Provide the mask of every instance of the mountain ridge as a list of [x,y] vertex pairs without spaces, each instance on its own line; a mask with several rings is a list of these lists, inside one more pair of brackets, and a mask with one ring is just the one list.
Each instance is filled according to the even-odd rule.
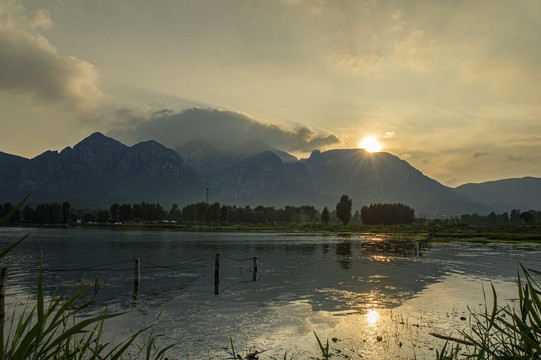
[[60,153],[56,151],[47,151],[31,159],[25,159],[16,164],[4,162],[0,162],[0,170],[4,173],[13,174],[12,178],[0,179],[0,197],[15,201],[33,191],[30,203],[69,201],[75,206],[107,208],[114,202],[124,202],[149,201],[169,203],[172,195],[180,200],[193,201],[199,200],[192,193],[203,192],[203,187],[197,174],[187,166],[177,153],[154,141],[143,142],[129,147],[100,133],[94,133],[73,146],[64,148]]
[[[325,206],[333,209],[341,194],[347,194],[354,200],[354,209],[372,203],[399,202],[412,206],[418,215],[432,216],[441,215],[457,215],[476,212],[481,214],[496,210],[511,211],[505,206],[517,204],[526,197],[523,193],[515,191],[516,199],[498,195],[502,192],[509,194],[514,192],[504,188],[518,186],[517,179],[501,179],[497,188],[490,182],[479,184],[465,184],[456,188],[450,188],[425,175],[406,161],[386,152],[370,153],[361,149],[335,149],[322,152],[315,149],[308,158],[299,160],[283,151],[261,143],[248,142],[244,149],[230,152],[220,151],[211,144],[195,141],[173,150],[153,140],[138,143],[130,147],[97,131],[71,147],[66,147],[61,152],[49,150],[31,159],[0,152],[0,201],[18,201],[34,189],[33,202],[71,201],[74,206],[107,208],[114,202],[159,202],[166,207],[174,202],[182,205],[205,200],[206,187],[210,189],[209,201],[242,206],[247,205],[286,206],[312,205],[321,209]],[[541,178],[525,177],[532,185],[541,195]]]
[[538,209],[541,205],[541,179],[529,176],[518,178],[512,178],[496,180],[479,183],[468,183],[457,187],[456,189],[463,194],[483,202],[500,211],[509,211],[507,209],[521,209],[525,210],[534,209]]

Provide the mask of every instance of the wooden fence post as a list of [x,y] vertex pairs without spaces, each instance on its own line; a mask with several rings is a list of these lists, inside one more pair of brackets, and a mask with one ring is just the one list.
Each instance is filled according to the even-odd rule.
[[215,295],[219,295],[219,277],[220,259],[220,254],[217,253],[215,257],[215,284],[214,282],[215,289],[214,293]]
[[258,257],[254,257],[253,260],[253,281],[257,281],[258,267],[259,261]]
[[[3,322],[5,317],[5,295],[7,282],[8,270],[8,269],[9,268],[5,267],[1,269],[0,291],[0,322]],[[0,325],[3,326],[3,323]]]
[[139,293],[140,283],[140,258],[136,258],[134,261],[134,288],[133,292],[134,302],[137,303]]

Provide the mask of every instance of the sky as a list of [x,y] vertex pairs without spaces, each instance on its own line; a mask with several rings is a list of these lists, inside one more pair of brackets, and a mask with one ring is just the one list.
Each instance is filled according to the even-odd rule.
[[173,148],[191,140],[205,140],[223,148],[254,140],[261,141],[304,158],[314,149],[356,148],[364,137],[373,136],[383,145],[382,150],[400,157],[430,177],[448,186],[514,177],[541,176],[541,2],[537,0],[409,0],[95,0],[0,0],[0,151],[26,157],[71,146],[98,130],[128,145],[151,138]]

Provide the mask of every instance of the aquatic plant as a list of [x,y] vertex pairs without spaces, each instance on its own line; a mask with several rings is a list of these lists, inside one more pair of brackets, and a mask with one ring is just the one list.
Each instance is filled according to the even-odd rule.
[[[541,288],[532,275],[541,275],[541,272],[520,265],[522,275],[518,273],[517,282],[518,298],[516,304],[506,304],[502,306],[498,304],[498,294],[492,285],[492,304],[488,301],[486,295],[484,309],[480,312],[471,312],[470,328],[460,332],[460,338],[448,337],[442,337],[448,340],[441,349],[436,351],[436,359],[441,360],[468,359],[541,359]],[[315,332],[314,332],[322,359],[330,359],[332,355],[330,351],[329,341],[324,345]],[[244,360],[255,360],[259,352],[251,353],[243,357],[235,352],[232,340],[231,342],[232,356],[227,359]],[[287,360],[287,353],[282,359]]]
[[518,303],[514,305],[506,304],[501,307],[498,303],[498,295],[493,285],[492,288],[493,301],[490,308],[485,295],[485,305],[483,311],[479,313],[472,313],[470,329],[461,333],[465,341],[473,344],[462,349],[458,346],[447,348],[447,342],[438,355],[438,359],[455,359],[459,358],[476,359],[541,359],[541,289],[531,274],[541,275],[539,271],[527,269],[521,264],[522,277],[518,274],[517,282],[518,296]]
[[230,340],[231,350],[226,352],[232,356],[225,359],[244,360],[257,360],[259,359],[258,355],[266,351],[256,351],[248,353],[247,353],[244,358],[240,353],[236,353],[233,341],[231,336],[230,335]]
[[333,355],[330,354],[329,343],[328,338],[325,346],[323,346],[319,338],[315,332],[314,333],[314,334],[317,340],[319,348],[321,352],[324,359],[331,359],[329,358]]
[[[258,355],[267,351],[262,351],[246,352],[246,354],[243,358],[243,355],[235,351],[235,347],[231,335],[230,337],[230,350],[226,350],[227,354],[231,356],[225,359],[230,360],[257,360],[259,359]],[[328,338],[325,346],[324,346],[315,332],[314,334],[318,343],[319,348],[323,357],[323,359],[327,360],[331,358],[332,354],[331,355],[329,345]],[[271,360],[288,360],[287,351],[283,354],[283,358],[270,357]],[[293,355],[288,359],[293,360]]]
[[[77,315],[92,303],[85,300],[89,285],[81,285],[73,295],[66,293],[59,294],[55,291],[50,301],[46,304],[44,296],[41,264],[38,276],[36,304],[32,306],[28,306],[19,316],[14,313],[8,318],[4,317],[0,318],[0,360],[17,359],[119,359],[129,355],[151,359],[164,359],[166,352],[174,345],[170,345],[160,349],[156,340],[160,336],[151,331],[147,341],[142,345],[135,344],[137,339],[153,326],[151,325],[143,328],[133,333],[118,344],[103,341],[103,327],[106,320],[122,315],[124,313],[108,314],[106,310],[99,315],[77,322]],[[15,214],[28,198],[28,196],[0,220],[0,227],[4,226],[11,216]],[[0,259],[5,256],[30,235],[26,235],[0,252]],[[135,349],[136,354],[128,353]]]

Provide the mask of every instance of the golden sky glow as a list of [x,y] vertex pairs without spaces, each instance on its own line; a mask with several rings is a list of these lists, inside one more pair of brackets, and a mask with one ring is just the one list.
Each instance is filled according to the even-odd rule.
[[[356,148],[364,134],[370,134],[386,145],[384,150],[404,159],[430,177],[450,186],[509,177],[541,176],[541,46],[541,1],[533,0],[427,1],[310,0],[228,1],[211,0],[113,1],[0,0],[0,122],[0,151],[28,157],[73,145],[94,131],[101,131],[127,143],[146,139],[144,129],[160,143],[174,137],[169,128],[160,127],[162,118],[192,108],[229,110],[257,127],[259,137],[271,139],[269,145],[307,157],[313,149]],[[209,133],[218,126],[221,139],[245,139],[246,134],[233,132],[220,117],[226,112],[214,112],[205,127]],[[183,137],[192,129],[182,129]]]

